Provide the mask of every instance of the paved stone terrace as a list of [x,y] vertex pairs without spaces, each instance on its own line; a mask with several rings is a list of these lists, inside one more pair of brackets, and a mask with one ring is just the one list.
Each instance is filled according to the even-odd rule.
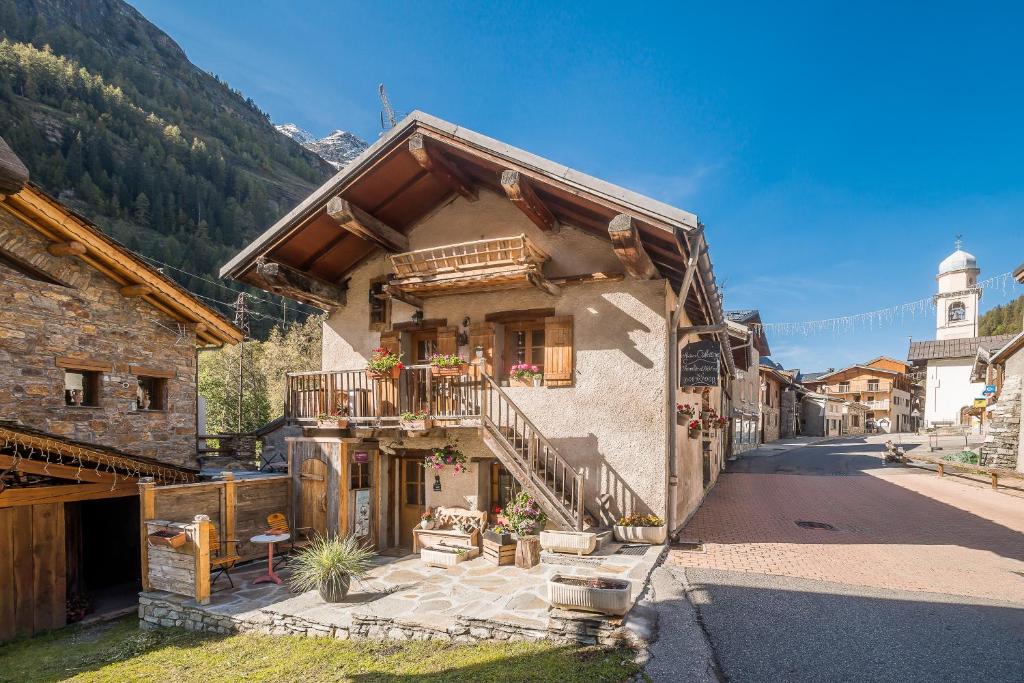
[[[626,578],[631,582],[634,603],[641,595],[656,563],[666,549],[662,545],[637,549],[643,554],[616,554],[622,545],[609,542],[600,552],[582,557],[544,553],[541,565],[525,570],[510,566],[497,567],[480,557],[445,570],[425,566],[416,554],[397,558],[382,558],[364,581],[354,582],[345,603],[326,604],[315,591],[295,594],[285,585],[252,584],[252,579],[265,571],[265,564],[255,564],[233,573],[236,589],[218,590],[228,585],[223,578],[216,583],[210,604],[201,606],[186,597],[159,591],[140,593],[139,612],[141,627],[180,626],[194,630],[223,633],[254,632],[277,634],[302,634],[319,637],[436,640],[463,642],[478,640],[549,640],[568,642],[612,644],[633,637],[620,618],[551,609],[546,601],[547,579],[555,573]],[[290,571],[285,567],[280,574],[286,579]]]

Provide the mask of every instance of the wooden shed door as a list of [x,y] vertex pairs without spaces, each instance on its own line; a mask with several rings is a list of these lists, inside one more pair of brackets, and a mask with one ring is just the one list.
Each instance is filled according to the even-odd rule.
[[405,547],[412,547],[412,530],[420,521],[421,516],[425,509],[425,492],[426,482],[425,471],[422,458],[402,458],[401,463],[401,487],[399,511],[400,544]]
[[300,474],[301,485],[300,494],[300,515],[299,526],[313,528],[317,534],[325,535],[327,530],[327,465],[321,460],[314,458],[308,458],[302,464]]

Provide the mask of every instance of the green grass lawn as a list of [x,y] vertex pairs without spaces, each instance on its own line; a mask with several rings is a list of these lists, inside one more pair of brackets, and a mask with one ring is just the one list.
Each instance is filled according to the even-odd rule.
[[69,627],[53,633],[0,645],[0,681],[26,683],[70,680],[99,682],[162,681],[214,683],[224,681],[300,681],[306,683],[349,681],[556,681],[560,682],[583,681],[590,683],[622,681],[638,672],[630,650],[593,647],[581,648],[539,643],[448,644],[436,642],[338,641],[333,639],[250,635],[217,636],[178,629],[138,630],[135,616],[113,622],[85,627]]

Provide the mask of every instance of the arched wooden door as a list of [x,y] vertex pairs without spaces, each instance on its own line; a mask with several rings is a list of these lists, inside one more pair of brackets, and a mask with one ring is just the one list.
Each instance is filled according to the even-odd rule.
[[311,528],[318,534],[325,535],[327,531],[327,483],[328,469],[326,463],[316,458],[309,458],[303,461],[300,472],[300,502],[299,526]]

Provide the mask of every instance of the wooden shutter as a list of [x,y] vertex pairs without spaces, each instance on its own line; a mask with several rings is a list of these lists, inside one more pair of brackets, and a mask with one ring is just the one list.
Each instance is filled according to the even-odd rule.
[[484,351],[483,362],[483,371],[493,376],[493,359],[495,339],[495,323],[490,322],[472,324],[469,329],[471,359],[475,359],[475,350],[477,346],[482,346]]
[[453,326],[449,327],[441,327],[437,328],[437,354],[453,355],[457,354],[458,350],[457,345],[457,328]]
[[390,331],[381,333],[380,342],[380,347],[397,354],[401,352],[400,343],[400,332],[394,331]]
[[571,386],[573,379],[573,316],[553,316],[544,318],[545,339],[544,366],[544,383],[549,386]]

